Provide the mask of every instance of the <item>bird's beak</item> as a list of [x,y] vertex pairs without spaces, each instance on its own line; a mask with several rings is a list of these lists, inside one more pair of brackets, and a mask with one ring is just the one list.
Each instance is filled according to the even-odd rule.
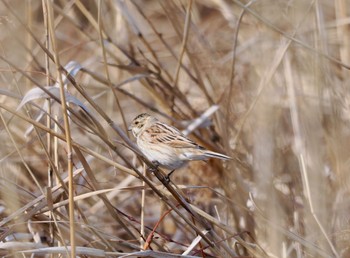
[[132,131],[132,129],[130,125],[128,128],[128,131]]

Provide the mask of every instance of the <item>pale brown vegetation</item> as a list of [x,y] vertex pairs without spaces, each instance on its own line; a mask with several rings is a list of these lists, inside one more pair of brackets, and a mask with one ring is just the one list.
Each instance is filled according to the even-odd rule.
[[[1,75],[0,116],[1,120],[0,211],[0,255],[6,257],[39,255],[95,257],[114,256],[143,257],[176,257],[168,255],[185,254],[189,257],[349,257],[350,179],[349,175],[350,111],[349,89],[350,77],[350,2],[343,0],[240,1],[236,0],[174,1],[151,0],[109,1],[14,1],[0,1],[0,61]],[[148,112],[182,129],[215,105],[220,108],[189,135],[206,148],[232,156],[232,161],[194,162],[173,174],[169,185],[165,183],[162,171],[145,172],[144,162],[134,149],[133,139],[127,130],[128,123],[139,113]],[[71,76],[66,77],[69,62]]]

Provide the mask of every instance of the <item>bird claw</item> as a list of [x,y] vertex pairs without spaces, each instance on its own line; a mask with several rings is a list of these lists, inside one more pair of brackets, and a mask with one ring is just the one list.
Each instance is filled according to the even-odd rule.
[[175,169],[171,171],[165,176],[165,179],[168,184],[170,182],[170,178],[171,174],[175,171]]
[[156,161],[152,161],[152,163],[157,169],[160,165],[160,163],[159,162],[155,160]]
[[157,161],[152,161],[153,167],[150,167],[148,168],[150,172],[151,171],[153,173],[157,170],[160,165],[161,164]]
[[[160,165],[161,164],[157,161],[152,161],[152,163],[154,167],[149,167],[149,170],[153,173],[157,170]],[[165,181],[167,184],[170,183],[171,179],[170,178],[171,174],[175,171],[175,169],[171,171],[165,176],[164,177]]]

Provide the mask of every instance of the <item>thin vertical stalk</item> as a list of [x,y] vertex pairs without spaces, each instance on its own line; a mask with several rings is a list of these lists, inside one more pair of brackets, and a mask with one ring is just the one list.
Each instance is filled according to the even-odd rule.
[[[45,46],[48,50],[50,47],[49,35],[47,11],[47,7],[44,0],[42,0],[42,7],[44,24],[45,34]],[[51,128],[51,110],[50,99],[46,99],[47,105],[46,127]],[[46,53],[45,56],[45,65],[46,81],[46,85],[50,85],[49,59],[49,58]],[[48,165],[47,172],[48,184],[48,188],[52,188],[53,187],[53,183],[52,172],[51,162],[49,160]],[[50,160],[52,156],[52,145],[53,139],[50,133],[47,133],[47,150],[49,158]],[[52,244],[54,241],[54,237],[53,226],[50,222],[49,227],[49,229],[51,241]],[[51,209],[49,212],[49,217],[50,221],[51,221],[53,217],[53,213]],[[47,193],[48,192],[52,190],[47,189]]]
[[186,50],[186,46],[188,38],[189,30],[190,26],[191,16],[192,0],[190,0],[187,7],[186,18],[185,23],[184,32],[181,49],[177,65],[174,77],[174,86],[177,87],[177,84],[180,70],[183,57]]
[[121,107],[120,102],[117,95],[116,96],[116,92],[111,83],[109,71],[107,63],[106,51],[104,46],[103,29],[101,18],[101,1],[102,0],[98,1],[98,29],[101,47],[103,56],[104,66],[108,83],[108,85],[112,91],[117,105],[120,112],[125,130],[126,132],[128,129],[128,128],[123,110]]
[[55,39],[54,20],[54,16],[53,12],[52,3],[50,0],[47,0],[48,14],[48,24],[54,56],[54,60],[56,65],[58,82],[59,82],[61,102],[62,112],[64,123],[66,143],[67,153],[67,158],[68,168],[67,166],[68,174],[68,183],[69,205],[69,219],[70,233],[71,257],[76,257],[75,236],[74,209],[74,200],[73,177],[73,173],[72,150],[72,145],[67,107],[64,85],[62,79],[59,57]]
[[[145,181],[142,181],[142,185],[143,187],[141,195],[141,206],[140,223],[140,246],[141,250],[143,249],[145,242],[144,240],[145,236],[145,226],[144,222],[145,216],[145,199],[146,191],[145,187],[146,185]],[[146,170],[147,168],[145,164],[143,170],[143,175],[146,176]]]

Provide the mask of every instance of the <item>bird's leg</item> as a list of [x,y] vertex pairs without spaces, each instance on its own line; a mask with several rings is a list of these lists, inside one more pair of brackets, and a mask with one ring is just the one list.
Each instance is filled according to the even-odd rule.
[[157,161],[152,161],[152,165],[153,163],[154,167],[149,167],[149,169],[153,174],[155,170],[157,170],[160,165],[161,164]]
[[[155,160],[156,161],[152,161],[152,165],[153,163],[154,167],[149,167],[149,170],[153,173],[157,170],[160,165],[160,163],[159,162]],[[171,175],[175,170],[175,169],[171,171],[164,177],[166,182],[167,183],[171,182],[170,181],[170,177]]]
[[170,182],[170,178],[171,174],[176,170],[174,169],[168,173],[165,177],[166,182],[169,183]]

